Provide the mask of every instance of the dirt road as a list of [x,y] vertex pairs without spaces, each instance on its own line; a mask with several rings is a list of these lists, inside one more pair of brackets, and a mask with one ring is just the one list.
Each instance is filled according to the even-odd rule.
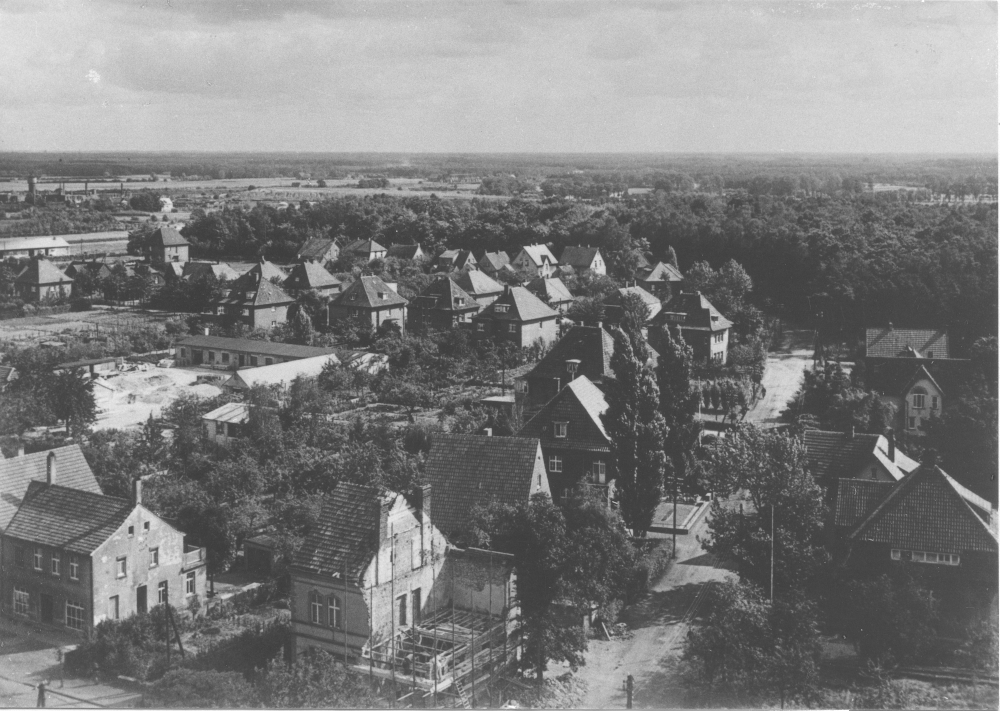
[[670,705],[673,680],[662,664],[677,652],[690,624],[697,613],[708,582],[724,580],[731,573],[717,566],[713,557],[704,552],[696,539],[699,534],[704,538],[707,516],[703,516],[688,535],[677,537],[677,558],[646,599],[628,610],[623,617],[633,634],[632,638],[590,641],[586,665],[576,674],[587,683],[587,693],[580,705],[586,708],[626,708],[623,680],[632,673],[635,683],[634,704],[636,708],[660,707]]
[[812,331],[786,331],[784,341],[781,348],[769,354],[766,368],[762,383],[766,393],[747,414],[745,421],[764,427],[773,427],[783,423],[780,415],[787,407],[789,402],[796,394],[802,382],[803,373],[812,366]]

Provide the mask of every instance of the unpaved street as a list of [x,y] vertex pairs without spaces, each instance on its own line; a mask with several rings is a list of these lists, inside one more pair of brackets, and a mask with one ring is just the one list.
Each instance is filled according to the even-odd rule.
[[747,414],[745,421],[764,427],[772,427],[782,424],[781,414],[787,407],[789,402],[796,394],[802,382],[803,374],[812,364],[813,349],[811,341],[812,331],[794,331],[790,330],[785,332],[785,337],[781,348],[769,354],[762,383],[766,393]]

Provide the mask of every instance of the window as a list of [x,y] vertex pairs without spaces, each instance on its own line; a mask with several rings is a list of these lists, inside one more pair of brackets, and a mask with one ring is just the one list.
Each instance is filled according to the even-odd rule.
[[168,603],[169,599],[168,585],[168,581],[161,581],[158,585],[158,604],[163,604]]
[[568,430],[568,422],[553,422],[553,429],[554,437],[559,438],[566,438]]
[[265,359],[265,365],[271,365],[274,363],[273,358],[267,357]]
[[416,625],[420,623],[422,602],[421,588],[418,588],[412,591],[411,596],[412,624]]
[[328,615],[329,625],[334,628],[339,629],[343,629],[343,621],[341,613],[341,600],[336,596],[331,595],[328,599]]
[[61,569],[61,553],[53,552],[50,559],[50,570],[51,574],[56,576],[60,575]]
[[35,547],[33,554],[33,566],[35,570],[42,570],[42,563],[43,553],[41,547]]
[[516,333],[517,329],[516,324],[512,323],[508,323],[508,332],[511,333]]
[[113,620],[117,620],[120,618],[119,601],[119,596],[116,595],[109,598],[109,602],[108,613],[109,618]]
[[122,578],[126,577],[127,571],[127,557],[119,557],[116,561],[116,578]]
[[321,624],[321,612],[322,604],[319,595],[315,592],[310,592],[310,621],[314,624]]
[[407,624],[407,595],[405,594],[397,597],[397,609],[398,613],[397,624],[402,626]]
[[182,347],[180,350],[180,354],[182,358],[185,358],[187,355],[186,348]]
[[926,357],[930,359],[934,358],[934,351],[932,350],[928,350],[926,354]]
[[82,630],[84,626],[84,609],[81,605],[68,601],[66,603],[66,626],[76,630]]
[[602,485],[606,484],[606,463],[602,460],[597,460],[592,463],[591,480],[592,484]]
[[524,380],[520,380],[515,382],[515,390],[518,392],[523,394],[528,392],[529,388],[528,382]]
[[69,568],[69,576],[71,580],[79,580],[79,561],[77,555],[71,555],[70,559]]
[[422,552],[419,539],[411,538],[410,542],[411,554],[411,569],[415,570],[420,568],[422,564]]
[[24,615],[28,615],[29,611],[29,595],[28,591],[14,587],[13,592],[13,607],[15,614]]
[[485,329],[485,324],[482,322],[478,322],[477,325],[477,330],[480,331],[484,331]]
[[147,533],[150,529],[150,522],[146,520],[143,524],[143,531]]
[[128,528],[128,533],[129,537],[134,536],[134,525],[130,525]]
[[901,560],[901,551],[898,549],[892,549],[891,552],[891,558],[894,560]]
[[215,352],[213,351],[209,351],[208,354],[208,361],[209,363],[213,363],[215,359]]
[[563,470],[563,461],[562,457],[555,455],[549,457],[549,472],[561,473]]
[[222,353],[221,355],[221,359],[223,364],[228,364],[230,361],[230,354],[228,353]]
[[916,419],[914,416],[910,416],[909,418],[908,416],[908,428],[911,429],[915,429],[916,427]]
[[186,573],[185,584],[185,592],[186,596],[196,595],[196,571],[190,571]]
[[938,403],[938,396],[932,396],[931,401],[931,409],[938,409],[939,404]]
[[925,405],[925,395],[921,393],[913,393],[913,406],[916,408],[923,408]]
[[509,305],[505,304],[496,304],[495,309],[496,313],[508,313],[509,309]]
[[158,566],[159,562],[158,548],[149,548],[149,567],[153,568]]

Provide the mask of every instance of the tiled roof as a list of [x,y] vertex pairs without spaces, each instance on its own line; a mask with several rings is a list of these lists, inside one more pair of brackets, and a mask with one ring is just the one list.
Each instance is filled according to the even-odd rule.
[[284,288],[299,290],[314,289],[338,286],[342,283],[336,278],[322,265],[311,261],[305,261],[295,265],[284,283]]
[[837,481],[837,493],[834,518],[834,525],[838,527],[853,527],[874,508],[874,506],[896,486],[895,482],[890,482],[871,479],[858,479],[842,478]]
[[21,502],[31,481],[46,481],[48,454],[53,451],[56,455],[56,480],[59,484],[78,490],[101,494],[101,489],[78,444],[66,446],[7,459],[0,458],[0,533],[6,528]]
[[544,244],[524,245],[523,250],[535,265],[540,266],[547,261],[551,264],[556,265],[558,261],[549,249],[547,245]]
[[970,551],[997,553],[998,549],[997,531],[992,524],[995,519],[991,509],[988,521],[978,515],[965,494],[964,487],[960,487],[937,466],[922,465],[895,484],[893,489],[869,512],[850,534],[850,539],[888,544],[896,548],[951,553]]
[[252,277],[269,281],[277,280],[279,282],[283,282],[287,277],[286,272],[267,260],[262,259],[244,274],[242,278],[250,278]]
[[868,388],[884,395],[903,396],[914,383],[922,377],[928,378],[946,395],[950,392],[955,392],[968,375],[970,361],[961,359],[923,358],[904,357],[897,358],[878,359],[866,362],[865,381]]
[[344,249],[348,253],[367,256],[373,253],[380,252],[384,252],[385,248],[381,245],[373,240],[356,240],[347,245]]
[[341,482],[326,498],[319,518],[295,555],[294,567],[317,573],[337,575],[346,570],[349,579],[357,580],[369,564],[377,549],[381,514],[381,499],[385,497],[394,498],[396,494],[380,494],[375,490],[347,482]]
[[467,293],[452,280],[446,277],[441,277],[426,288],[412,303],[412,308],[419,309],[432,309],[450,312],[458,312],[477,311],[479,306],[474,297]]
[[199,335],[187,337],[177,342],[176,346],[183,346],[200,349],[213,349],[222,351],[239,352],[287,358],[306,358],[336,353],[335,349],[246,339]]
[[4,366],[0,365],[0,384],[8,382],[13,379],[15,372],[15,368],[12,366]]
[[532,438],[470,435],[465,434],[435,434],[425,467],[425,476],[433,491],[432,518],[437,528],[447,535],[467,530],[472,509],[477,505],[486,505],[493,501],[510,504],[528,501],[532,485],[532,475],[541,456],[539,440]]
[[890,358],[899,357],[927,357],[927,352],[932,351],[935,358],[951,358],[949,338],[946,331],[929,329],[899,329],[890,327],[868,328],[866,332],[866,356]]
[[[548,444],[554,443],[572,449],[582,449],[594,451],[609,451],[609,438],[605,429],[601,416],[607,410],[608,405],[602,392],[585,375],[576,378],[556,394],[517,434],[522,437],[536,437]],[[568,420],[567,437],[556,439],[552,430],[552,421]]]
[[719,331],[731,328],[733,324],[725,317],[699,292],[683,292],[674,296],[663,305],[662,311],[656,323],[662,325],[680,325],[682,329],[688,329],[713,331]]
[[[527,322],[558,317],[558,313],[541,301],[533,294],[523,287],[512,287],[494,302],[484,309],[476,318],[505,321]],[[498,311],[497,306],[507,305],[510,307],[505,311]]]
[[[235,281],[240,277],[240,273],[233,269],[229,264],[193,261],[188,261],[181,266],[182,272],[182,277],[188,280],[200,278],[210,273],[214,274],[217,279],[228,281]],[[170,269],[177,269],[171,265]]]
[[131,501],[58,485],[49,486],[45,482],[31,481],[23,502],[11,520],[5,532],[6,536],[29,542],[82,554],[89,555],[108,539],[125,521],[134,508]]
[[574,297],[559,278],[548,278],[538,277],[524,286],[526,288],[548,304],[558,304],[573,301]]
[[506,252],[501,251],[497,252],[486,252],[478,263],[481,268],[496,271],[500,270],[505,265],[510,264],[510,259]]
[[420,245],[393,245],[388,248],[387,253],[388,256],[402,259],[416,259],[423,256],[423,251]]
[[843,432],[816,430],[811,429],[804,432],[803,437],[807,459],[814,477],[818,479],[836,479],[849,477],[872,459],[880,435],[857,433],[852,437]]
[[584,269],[590,268],[594,260],[599,254],[599,249],[595,248],[580,246],[567,246],[563,250],[560,256],[560,262],[565,265],[569,265],[577,268]]
[[477,270],[471,271],[460,271],[449,275],[464,291],[475,296],[498,294],[504,292],[504,287],[486,274]]
[[566,361],[573,359],[581,361],[576,374],[588,377],[592,381],[598,381],[614,375],[610,364],[614,349],[614,340],[610,333],[602,328],[587,326],[573,326],[534,367],[526,376],[530,379],[539,378],[567,378]]
[[[345,290],[334,299],[333,304],[352,308],[366,308],[379,309],[405,305],[409,302],[397,293],[378,276],[362,276],[349,285]],[[379,298],[379,293],[384,294],[384,298]]]
[[300,259],[312,259],[319,260],[325,258],[331,247],[335,246],[335,240],[331,238],[311,238],[304,243],[302,247],[298,250],[297,255]]
[[655,318],[659,313],[662,307],[660,300],[654,295],[650,293],[640,286],[622,287],[609,295],[605,300],[605,305],[620,307],[623,297],[628,294],[634,294],[639,296],[649,309],[649,313],[648,320]]
[[45,259],[32,259],[18,275],[15,279],[15,283],[22,283],[40,285],[66,283],[70,283],[74,280],[62,272],[51,262]]
[[177,230],[166,226],[162,226],[152,233],[150,237],[150,245],[166,247],[173,246],[184,246],[190,244]]
[[643,278],[642,281],[653,282],[682,282],[684,278],[681,272],[671,264],[666,263],[661,261],[656,263]]
[[[247,306],[259,307],[278,304],[287,304],[295,301],[282,289],[266,279],[257,279],[257,283],[254,287],[251,282],[237,282],[230,291],[228,296],[217,302],[222,305]],[[247,274],[239,280],[246,279],[252,275]]]

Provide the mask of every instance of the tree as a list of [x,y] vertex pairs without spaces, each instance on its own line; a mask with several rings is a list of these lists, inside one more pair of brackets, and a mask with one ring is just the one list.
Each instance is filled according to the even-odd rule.
[[675,336],[665,329],[658,344],[658,357],[656,373],[660,410],[668,433],[664,450],[671,462],[675,478],[686,481],[688,475],[691,453],[701,428],[695,417],[701,396],[700,392],[694,388],[691,379],[693,352],[678,330]]
[[594,325],[605,320],[605,306],[602,299],[589,297],[581,297],[574,301],[570,306],[567,312],[567,316],[574,321],[586,325]]
[[[626,293],[621,296],[620,307],[621,313],[620,328],[628,335],[635,350],[644,354],[645,344],[643,340],[642,332],[649,317],[649,308],[638,294]],[[643,348],[639,348],[641,342]]]
[[56,418],[66,423],[67,434],[79,434],[97,419],[97,410],[93,390],[93,382],[79,369],[65,370],[52,377],[48,390],[48,395],[51,409]]
[[315,335],[312,319],[306,309],[302,308],[297,308],[290,325],[292,334],[293,342],[302,345],[312,345]]
[[[662,415],[659,411],[659,391],[652,374],[638,357],[631,337],[617,328],[614,333],[615,351],[610,364],[616,376],[607,387],[608,410],[601,417],[610,439],[611,455],[616,464],[617,475],[616,484],[622,516],[626,524],[636,537],[645,537],[662,494],[666,459],[663,448],[667,435],[667,429]],[[640,335],[639,345],[644,355],[645,344]]]
[[665,259],[666,263],[670,264],[675,268],[679,270],[679,266],[678,259],[676,252],[672,246],[668,248],[667,253]]
[[848,638],[853,641],[861,658],[883,665],[904,662],[920,654],[932,641],[934,634],[934,622],[937,617],[938,602],[932,593],[909,575],[896,572],[892,576],[884,574],[874,578],[850,581],[847,585],[843,611],[845,628]]

